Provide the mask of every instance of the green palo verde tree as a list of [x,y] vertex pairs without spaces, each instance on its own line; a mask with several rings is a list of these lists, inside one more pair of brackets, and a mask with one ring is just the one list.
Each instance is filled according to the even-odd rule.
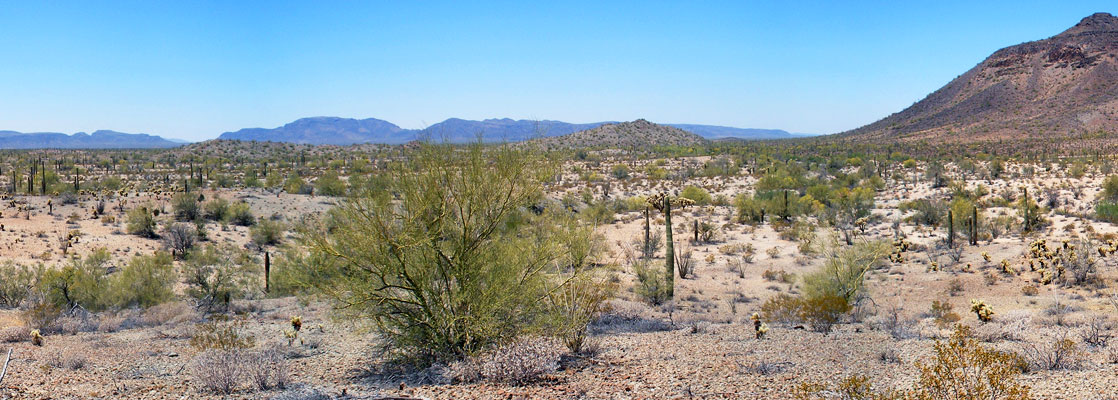
[[309,249],[306,265],[297,266],[296,281],[334,301],[337,310],[367,323],[396,354],[421,364],[467,356],[527,333],[542,333],[557,320],[547,301],[581,279],[588,263],[581,257],[586,242],[595,240],[591,231],[563,211],[533,211],[542,199],[542,183],[553,174],[553,165],[536,154],[503,146],[487,147],[477,144],[463,148],[446,145],[425,145],[408,154],[408,159],[387,170],[384,189],[363,191],[342,201],[318,223],[312,223],[300,236]]
[[648,205],[663,213],[665,218],[666,236],[666,249],[665,262],[667,298],[670,299],[674,297],[675,258],[674,249],[674,243],[672,233],[671,211],[673,206],[681,208],[694,204],[694,201],[683,197],[672,197],[665,192],[661,192],[649,197],[648,201]]

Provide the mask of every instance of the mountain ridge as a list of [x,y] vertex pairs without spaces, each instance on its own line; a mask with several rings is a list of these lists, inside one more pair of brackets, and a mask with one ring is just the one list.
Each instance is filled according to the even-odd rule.
[[183,143],[144,133],[126,133],[109,130],[98,130],[91,133],[79,132],[72,134],[67,134],[55,132],[21,132],[9,130],[0,130],[0,149],[117,149],[140,148],[169,148],[181,146]]
[[[604,125],[621,123],[617,121],[608,121],[588,123],[571,123],[553,120],[516,120],[509,118],[495,118],[480,120],[469,120],[458,118],[451,118],[422,129],[404,129],[387,121],[374,118],[360,119],[333,117],[309,117],[300,119],[276,128],[247,128],[221,134],[218,139],[235,140],[288,142],[302,144],[333,144],[338,145],[366,143],[400,144],[415,140],[428,140],[461,143],[476,141],[479,137],[485,142],[521,142],[535,138],[560,136],[596,128]],[[694,133],[707,139],[738,138],[749,140],[781,139],[810,136],[806,134],[796,134],[777,129],[742,128],[695,124],[663,124]],[[300,127],[320,127],[321,131],[310,131]]]
[[1095,13],[1055,36],[999,49],[975,66],[909,107],[864,126],[837,134],[839,138],[860,141],[882,140],[963,142],[1023,139],[1034,137],[1069,137],[1103,130],[1118,131],[1118,18],[1108,13]]

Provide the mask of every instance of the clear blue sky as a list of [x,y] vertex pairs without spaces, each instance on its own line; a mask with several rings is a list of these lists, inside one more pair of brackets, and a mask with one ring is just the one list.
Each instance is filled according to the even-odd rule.
[[981,61],[997,48],[1055,35],[1093,12],[1118,12],[1115,2],[939,1],[916,5],[880,1],[762,2],[624,2],[574,1],[534,2],[322,1],[297,3],[224,1],[50,2],[0,0],[0,129],[67,132],[109,129],[201,140],[244,127],[274,127],[305,116],[376,117],[409,128],[420,128],[450,117],[473,119],[503,117],[584,122],[645,118],[653,121],[786,129],[793,132],[832,133],[860,126],[907,107]]

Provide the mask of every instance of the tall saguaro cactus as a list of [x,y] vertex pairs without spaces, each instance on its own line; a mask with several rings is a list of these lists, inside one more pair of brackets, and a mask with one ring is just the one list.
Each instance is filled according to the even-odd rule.
[[665,258],[666,274],[667,298],[674,298],[675,257],[674,250],[673,231],[671,219],[671,212],[673,205],[683,207],[694,204],[692,200],[686,198],[678,197],[672,198],[665,191],[652,196],[648,200],[648,204],[652,207],[660,211],[664,214],[666,230],[666,253]]
[[976,246],[978,241],[977,230],[978,225],[977,210],[977,206],[972,206],[971,231],[970,240],[971,238],[971,245]]
[[949,249],[954,247],[953,241],[954,239],[954,227],[953,214],[952,210],[948,210],[948,235],[947,240]]

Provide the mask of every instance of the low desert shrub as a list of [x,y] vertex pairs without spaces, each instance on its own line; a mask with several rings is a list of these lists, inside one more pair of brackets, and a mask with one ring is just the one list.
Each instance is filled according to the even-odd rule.
[[196,220],[202,215],[202,211],[199,205],[198,198],[196,194],[192,192],[183,192],[172,196],[171,203],[175,220],[185,222],[190,222]]
[[290,373],[287,361],[280,350],[273,348],[259,351],[251,351],[242,353],[244,369],[244,375],[255,388],[260,390],[283,389],[290,383]]
[[842,296],[830,294],[825,294],[816,296],[805,296],[803,299],[803,307],[801,313],[801,319],[805,322],[811,325],[812,329],[817,332],[826,333],[830,332],[836,324],[840,322],[843,316],[847,314],[852,308],[851,304],[847,302],[846,298]]
[[162,239],[164,248],[170,250],[175,257],[179,259],[185,258],[186,254],[195,247],[198,240],[198,234],[196,228],[191,224],[176,222],[165,227],[162,234]]
[[234,350],[247,349],[255,346],[255,338],[251,335],[244,332],[245,320],[241,319],[215,318],[209,321],[197,324],[193,334],[190,339],[190,345],[199,350]]
[[219,222],[226,221],[230,215],[230,202],[220,197],[215,197],[203,205],[203,214],[206,219]]
[[961,319],[961,316],[957,313],[953,311],[953,306],[948,300],[933,300],[930,311],[928,315],[933,318],[936,325],[942,329],[953,325]]
[[0,343],[13,343],[26,341],[30,339],[30,328],[23,326],[15,326],[11,327],[0,328]]
[[1082,325],[1080,329],[1080,337],[1083,343],[1093,346],[1100,347],[1105,347],[1112,337],[1111,331],[1115,328],[1114,322],[1105,315],[1099,314],[1090,316]]
[[256,223],[256,219],[246,201],[239,201],[234,203],[229,207],[228,218],[231,223],[241,226],[251,226]]
[[935,341],[933,359],[929,362],[918,361],[916,365],[919,371],[919,376],[911,397],[922,400],[957,399],[1030,399],[1029,388],[1017,382],[1016,378],[1023,370],[1023,361],[1016,355],[983,347],[973,336],[970,328],[958,324],[954,332],[947,342]]
[[197,355],[190,363],[192,375],[202,391],[216,394],[227,395],[232,393],[237,389],[245,370],[242,350],[208,349]]
[[450,367],[452,381],[469,382],[481,380],[519,385],[537,381],[559,370],[559,358],[563,353],[561,344],[543,338],[535,337],[527,337],[499,347],[475,357],[453,363]]
[[633,264],[634,271],[637,277],[637,284],[635,291],[640,297],[650,304],[654,305],[658,305],[670,300],[668,296],[668,285],[663,268],[648,262],[640,261]]
[[256,292],[260,280],[258,276],[260,268],[257,260],[246,252],[222,246],[207,246],[201,250],[193,252],[181,267],[187,283],[186,293],[197,302],[197,307],[207,313],[226,309],[232,300],[246,297]]
[[1021,352],[1031,368],[1038,370],[1058,370],[1077,369],[1082,366],[1085,361],[1085,355],[1079,348],[1068,330],[1062,329],[1056,329],[1046,334],[1042,339],[1022,344]]
[[553,317],[549,323],[550,327],[546,330],[553,336],[559,338],[571,353],[577,354],[581,352],[588,335],[588,324],[602,312],[606,310],[606,301],[610,298],[614,287],[605,281],[587,275],[574,278],[569,284],[548,295],[548,306]]
[[35,292],[27,298],[25,302],[21,305],[21,309],[19,315],[25,326],[38,331],[47,331],[53,327],[55,322],[61,317],[62,308],[49,301],[39,292]]
[[252,243],[259,247],[268,246],[272,246],[280,244],[286,231],[286,226],[282,222],[269,220],[265,219],[252,226],[250,232]]
[[133,307],[148,308],[172,300],[174,296],[174,287],[178,279],[170,254],[163,252],[157,252],[151,255],[134,256],[129,260],[128,264],[110,277],[109,288],[110,301],[113,306],[119,308]]
[[156,238],[156,224],[152,212],[148,206],[141,206],[128,211],[126,219],[127,223],[126,228],[128,233],[134,235],[149,238]]
[[175,324],[197,320],[200,316],[196,309],[183,302],[168,302],[156,305],[144,310],[140,318],[140,323],[144,326],[159,326],[171,324]]
[[0,264],[0,307],[10,308],[19,306],[27,297],[29,293],[37,284],[38,279],[42,273],[43,266],[33,267],[29,265],[18,264],[11,260],[7,260]]

